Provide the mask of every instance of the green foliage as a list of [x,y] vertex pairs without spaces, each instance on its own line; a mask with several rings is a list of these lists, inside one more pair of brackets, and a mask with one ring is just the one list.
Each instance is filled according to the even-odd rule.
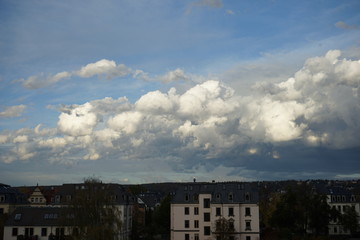
[[287,189],[286,193],[282,194],[276,204],[276,208],[271,215],[269,223],[273,227],[277,229],[287,236],[284,238],[290,238],[295,235],[300,236],[306,235],[309,231],[316,235],[327,235],[328,231],[327,228],[330,220],[334,215],[326,201],[326,196],[322,196],[315,193],[305,184],[300,185]]
[[347,207],[344,212],[341,216],[340,218],[340,222],[343,226],[345,230],[349,230],[352,234],[356,232],[359,228],[358,217],[357,213],[354,207]]
[[63,219],[65,223],[73,233],[75,239],[90,239],[94,240],[111,239],[117,239],[121,229],[120,212],[113,200],[113,193],[109,185],[104,184],[99,180],[95,178],[89,178],[84,181],[83,187],[77,190],[67,209],[65,207]]
[[148,240],[159,239],[159,236],[163,236],[164,239],[169,239],[170,235],[170,211],[171,197],[169,194],[168,196],[164,198],[161,202],[159,207],[154,210],[148,210],[145,214],[145,220],[146,224],[144,234],[144,239]]
[[235,231],[233,221],[230,220],[223,217],[220,217],[220,218],[216,220],[215,225],[215,231],[214,231],[217,237],[217,239],[222,240],[229,240],[234,232]]
[[171,196],[168,195],[168,196],[164,198],[161,202],[160,206],[156,209],[155,210],[153,214],[153,222],[155,225],[156,232],[159,234],[170,234],[170,212]]

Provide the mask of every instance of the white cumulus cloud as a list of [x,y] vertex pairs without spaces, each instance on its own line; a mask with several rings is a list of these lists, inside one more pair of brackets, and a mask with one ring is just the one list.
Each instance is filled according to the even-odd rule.
[[93,107],[90,103],[86,103],[73,109],[68,113],[61,113],[59,117],[58,126],[59,130],[65,134],[73,136],[79,136],[91,134],[93,129],[97,123],[97,118],[96,114],[92,111]]

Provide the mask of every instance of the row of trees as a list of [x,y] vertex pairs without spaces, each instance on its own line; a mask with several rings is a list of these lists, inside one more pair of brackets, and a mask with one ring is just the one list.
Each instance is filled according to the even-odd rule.
[[328,205],[326,196],[315,193],[306,183],[294,186],[288,188],[284,194],[266,192],[266,189],[262,189],[262,195],[260,205],[260,211],[262,227],[266,229],[273,229],[285,238],[291,239],[289,235],[304,236],[310,233],[316,236],[326,236],[328,233],[328,226],[331,221],[339,222],[343,226],[345,230],[349,230],[352,234],[358,230],[358,217],[354,208],[350,207],[346,209],[344,213],[339,212],[336,208],[332,208]]

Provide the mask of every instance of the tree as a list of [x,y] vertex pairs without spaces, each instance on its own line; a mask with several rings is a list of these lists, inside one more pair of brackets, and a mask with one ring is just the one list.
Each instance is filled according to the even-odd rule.
[[161,202],[160,206],[153,211],[153,216],[152,221],[154,229],[155,234],[161,234],[159,235],[169,236],[170,234],[170,215],[171,195],[167,195]]
[[309,186],[302,184],[303,185],[298,185],[288,189],[280,198],[276,205],[276,208],[271,217],[270,221],[272,226],[284,233],[294,235],[304,235],[310,232],[316,235],[327,235],[328,231],[327,232],[330,219],[334,217],[331,208],[327,205],[326,196],[319,195],[313,192]]
[[114,194],[110,185],[104,184],[98,179],[94,178],[89,178],[84,180],[84,183],[78,191],[77,189],[67,209],[66,207],[63,214],[63,221],[65,221],[65,226],[69,226],[69,229],[73,234],[74,239],[89,239],[93,240],[112,239],[119,239],[119,235],[121,228],[120,211],[116,205],[113,198]]
[[234,221],[231,219],[227,219],[223,217],[220,217],[220,218],[216,220],[215,225],[215,231],[214,231],[216,235],[218,240],[229,240],[233,235],[235,231],[234,226]]
[[317,235],[327,235],[328,233],[328,228],[329,222],[333,215],[331,209],[326,200],[326,196],[325,195],[321,195],[313,194],[308,201],[307,211],[308,223],[308,227]]
[[356,232],[359,228],[358,217],[357,213],[354,207],[348,207],[346,208],[345,208],[344,212],[341,216],[340,218],[340,222],[345,230],[349,230],[351,233],[352,234]]

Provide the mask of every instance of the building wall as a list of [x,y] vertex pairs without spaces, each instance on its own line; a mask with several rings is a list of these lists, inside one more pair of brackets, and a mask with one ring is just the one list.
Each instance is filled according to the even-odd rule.
[[[331,208],[335,208],[337,210],[342,214],[344,214],[345,209],[349,207],[354,207],[356,212],[359,217],[360,215],[360,203],[358,202],[351,201],[347,201],[352,198],[347,196],[335,195],[328,195],[327,198],[327,202]],[[329,228],[329,234],[332,235],[351,235],[350,231],[345,230],[341,224],[337,221],[331,221],[328,228]],[[358,222],[360,225],[360,218],[358,218]]]
[[[236,240],[248,240],[247,236],[252,240],[258,240],[260,236],[259,231],[259,209],[257,204],[241,204],[237,203],[229,204],[211,204],[208,209],[204,204],[204,199],[211,199],[211,194],[199,194],[199,203],[188,203],[171,204],[171,240],[185,240],[187,234],[189,240],[201,240],[216,239],[216,235],[214,233],[216,220],[223,216],[226,220],[233,219],[235,231],[234,235]],[[246,229],[246,221],[251,222],[251,230]],[[207,213],[210,214],[210,221],[205,221],[205,216],[203,215]],[[250,208],[250,216],[245,216],[246,208]],[[210,228],[210,235],[205,235],[205,228]],[[229,216],[229,208],[232,208],[233,215]],[[217,215],[217,208],[220,209],[220,215]],[[195,208],[198,208],[198,214],[195,214]],[[198,221],[198,228],[195,224],[195,221]]]
[[[33,230],[33,235],[31,236],[38,236],[38,240],[48,240],[50,234],[56,235],[56,228],[60,228],[59,227],[49,226],[18,226],[14,227],[10,226],[5,226],[4,229],[4,240],[17,240],[17,236],[21,235],[25,235],[26,228],[32,228]],[[68,230],[66,228],[62,228],[64,229],[64,234],[67,235],[69,234]],[[16,228],[17,228],[17,235],[13,235],[13,229]],[[42,235],[42,229],[46,229],[46,235]]]

